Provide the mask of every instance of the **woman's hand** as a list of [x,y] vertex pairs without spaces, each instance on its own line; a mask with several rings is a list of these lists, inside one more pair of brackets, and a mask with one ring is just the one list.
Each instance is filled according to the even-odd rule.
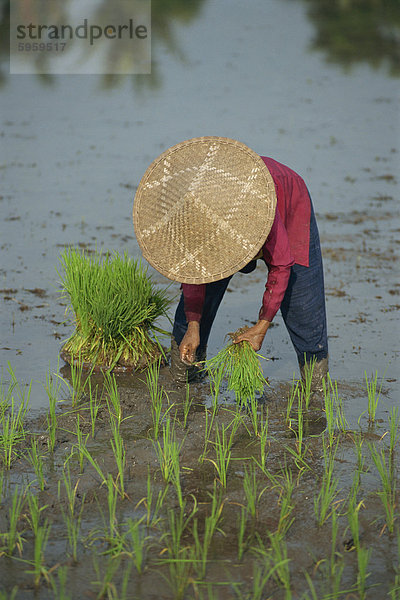
[[270,325],[270,322],[265,320],[259,320],[255,325],[249,328],[243,333],[234,339],[234,343],[238,343],[242,341],[247,340],[251,345],[255,351],[259,351],[261,347],[266,333]]
[[179,347],[180,355],[181,360],[186,364],[191,364],[194,362],[196,355],[196,351],[200,343],[200,326],[199,322],[195,321],[190,321],[188,324],[188,328],[183,338]]

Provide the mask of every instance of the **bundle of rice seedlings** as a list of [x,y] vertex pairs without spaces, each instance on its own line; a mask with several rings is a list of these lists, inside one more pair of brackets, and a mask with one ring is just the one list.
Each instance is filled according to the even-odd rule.
[[[239,343],[230,343],[224,348],[214,357],[205,362],[205,367],[209,372],[213,380],[219,370],[223,369],[224,373],[228,379],[228,390],[234,391],[236,400],[240,402],[244,402],[255,398],[257,392],[262,393],[267,382],[263,374],[259,359],[261,356],[257,354],[249,342],[243,341]],[[249,328],[245,327],[238,330],[234,333],[229,333],[228,336],[233,340]]]
[[59,273],[61,280],[63,296],[68,302],[67,311],[74,313],[75,331],[65,344],[62,351],[63,357],[80,357],[81,362],[111,368],[117,366],[135,368],[144,366],[159,357],[161,348],[156,335],[159,330],[155,325],[156,319],[165,315],[170,303],[165,290],[157,290],[145,268],[140,263],[124,255],[97,252],[90,255],[84,251],[69,248],[64,251],[60,258],[61,266]]

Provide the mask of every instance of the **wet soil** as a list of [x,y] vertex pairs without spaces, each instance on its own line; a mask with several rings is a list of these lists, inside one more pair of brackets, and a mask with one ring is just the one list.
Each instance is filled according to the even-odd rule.
[[[35,588],[29,564],[33,560],[34,538],[29,522],[27,499],[17,526],[23,539],[21,555],[16,548],[11,556],[0,555],[0,578],[2,589],[9,593],[15,588],[19,599],[64,597],[55,595],[51,583],[60,591],[60,566],[67,570],[67,598],[86,598],[170,599],[177,598],[253,598],[254,568],[260,572],[270,562],[266,557],[271,548],[270,534],[282,527],[282,500],[285,490],[279,482],[285,469],[292,473],[293,486],[288,517],[294,521],[282,535],[287,550],[291,595],[285,592],[282,581],[276,575],[266,583],[263,598],[306,598],[311,593],[305,573],[311,578],[319,599],[332,585],[327,574],[328,563],[333,551],[335,564],[344,568],[337,598],[362,598],[357,591],[357,554],[346,514],[353,477],[359,465],[354,443],[356,432],[336,431],[338,447],[334,463],[334,474],[338,479],[337,494],[333,501],[338,517],[337,538],[332,550],[331,516],[319,527],[314,512],[314,500],[320,489],[324,466],[322,436],[326,422],[312,416],[306,428],[304,463],[296,462],[288,448],[296,449],[295,421],[288,427],[286,420],[288,385],[267,389],[259,408],[268,409],[269,431],[265,454],[265,472],[260,467],[260,438],[254,434],[249,416],[242,408],[242,421],[234,436],[226,488],[222,487],[215,468],[215,427],[230,426],[236,407],[227,391],[222,391],[209,446],[204,460],[199,460],[203,451],[207,409],[211,411],[207,381],[190,387],[191,406],[185,428],[183,406],[187,390],[176,388],[166,367],[161,369],[160,383],[165,389],[163,412],[169,411],[178,442],[182,444],[180,455],[180,479],[185,506],[183,512],[188,521],[182,535],[179,558],[189,556],[182,594],[177,592],[171,576],[171,555],[167,548],[171,538],[170,513],[180,514],[179,499],[174,486],[164,482],[153,441],[153,424],[150,399],[143,376],[117,377],[122,418],[120,429],[126,454],[124,497],[118,497],[110,534],[108,492],[98,473],[85,457],[81,470],[78,453],[77,418],[88,450],[106,475],[110,474],[118,484],[117,468],[111,445],[110,415],[106,395],[102,394],[93,437],[87,396],[74,409],[67,400],[58,405],[56,441],[53,453],[48,448],[48,423],[45,415],[26,420],[26,440],[17,446],[17,454],[10,470],[5,472],[0,517],[2,534],[9,528],[9,512],[13,492],[18,484],[20,493],[36,495],[42,510],[40,522],[52,525],[48,543],[44,548],[43,575]],[[365,461],[360,473],[359,504],[360,544],[371,552],[368,568],[366,599],[385,598],[393,586],[399,563],[396,535],[388,533],[383,507],[378,496],[381,485],[368,450],[369,442],[383,448],[388,423],[382,422],[361,432],[362,450]],[[221,513],[209,550],[205,573],[201,574],[190,550],[194,548],[193,523],[197,519],[200,538],[204,534],[205,518],[211,514],[212,495],[220,497]],[[64,516],[69,505],[62,478],[68,462],[72,485],[76,489],[76,515],[82,510],[76,562],[72,560]],[[254,465],[258,500],[255,515],[248,514],[242,542],[243,554],[239,556],[239,523],[241,512],[248,505],[244,488],[245,472]],[[145,538],[143,571],[139,574],[133,564],[134,549],[127,539],[121,547],[121,535],[126,534],[129,522],[139,520],[142,533]],[[25,450],[35,437],[43,456],[45,487],[41,491]],[[168,492],[153,525],[155,499],[166,487]],[[361,391],[341,388],[339,392],[347,404]],[[147,512],[148,477],[153,491],[153,509]],[[92,389],[102,390],[102,377],[93,374]],[[69,368],[65,367],[62,374],[67,378]],[[124,577],[128,592],[123,595]]]

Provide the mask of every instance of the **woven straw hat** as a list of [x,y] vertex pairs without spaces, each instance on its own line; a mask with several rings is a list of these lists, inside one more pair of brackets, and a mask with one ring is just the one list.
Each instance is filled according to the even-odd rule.
[[267,238],[274,220],[276,205],[276,195],[274,183],[270,173],[260,156],[242,143],[228,138],[210,136],[191,139],[175,145],[163,153],[149,166],[139,184],[134,200],[133,217],[136,236],[144,257],[160,273],[171,279],[182,283],[199,284],[213,282],[229,276],[241,269],[256,255]]

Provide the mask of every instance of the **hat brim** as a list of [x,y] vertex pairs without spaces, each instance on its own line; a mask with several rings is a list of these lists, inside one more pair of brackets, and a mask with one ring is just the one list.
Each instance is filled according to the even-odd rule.
[[208,136],[184,141],[168,149],[152,162],[141,179],[135,197],[133,211],[133,220],[138,243],[146,260],[158,271],[170,279],[183,283],[197,284],[208,283],[228,277],[243,268],[257,253],[265,242],[273,223],[276,207],[276,192],[272,177],[262,158],[243,143],[224,137]]

